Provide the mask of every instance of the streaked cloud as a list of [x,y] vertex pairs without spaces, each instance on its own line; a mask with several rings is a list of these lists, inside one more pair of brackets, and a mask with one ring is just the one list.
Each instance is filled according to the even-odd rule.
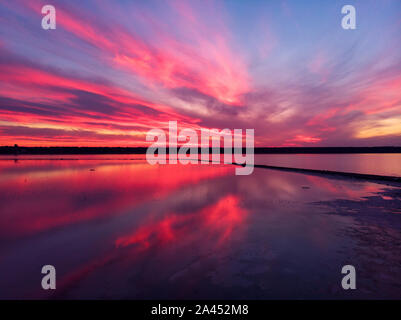
[[400,120],[401,108],[401,44],[398,40],[401,29],[401,4],[395,0],[381,3],[366,1],[358,5],[358,29],[346,32],[340,27],[341,1],[332,1],[323,5],[316,0],[302,6],[297,0],[268,3],[255,1],[251,6],[247,3],[226,1],[157,1],[137,2],[115,1],[90,1],[80,4],[59,0],[54,2],[57,12],[57,30],[44,31],[40,27],[42,1],[15,0],[1,3],[0,50],[0,144],[41,145],[145,145],[145,133],[152,128],[166,128],[169,120],[176,120],[182,128],[255,128],[256,146],[312,145],[316,146],[401,144]]

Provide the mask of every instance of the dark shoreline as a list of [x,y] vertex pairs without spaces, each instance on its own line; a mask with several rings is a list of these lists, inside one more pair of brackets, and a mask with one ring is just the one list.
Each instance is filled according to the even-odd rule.
[[[0,146],[0,155],[49,155],[90,154],[146,154],[147,148],[145,147],[24,147]],[[349,154],[372,153],[401,153],[401,147],[389,146],[382,146],[378,147],[285,147],[263,148],[254,148],[254,154]],[[220,148],[220,153],[224,152],[224,148]],[[201,149],[197,148],[197,152],[200,153]],[[209,148],[208,152],[212,152],[212,148]],[[242,152],[245,153],[245,147]]]

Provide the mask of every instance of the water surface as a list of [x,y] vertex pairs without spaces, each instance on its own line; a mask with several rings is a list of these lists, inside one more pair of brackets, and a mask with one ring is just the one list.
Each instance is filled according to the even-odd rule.
[[267,165],[320,170],[325,170],[345,172],[391,176],[396,176],[401,177],[401,154],[263,154],[255,155],[255,163]]
[[[28,160],[0,160],[0,298],[110,299],[237,298],[251,299],[366,298],[399,298],[401,294],[401,195],[399,187],[356,180],[331,179],[321,176],[257,169],[249,176],[236,176],[232,165],[203,164],[195,165],[149,165],[139,156],[71,156],[70,160],[50,160],[46,156]],[[341,287],[341,269],[346,263],[356,266],[358,291],[344,291]],[[41,289],[41,267],[46,264],[55,265],[57,272],[57,290],[49,292]]]

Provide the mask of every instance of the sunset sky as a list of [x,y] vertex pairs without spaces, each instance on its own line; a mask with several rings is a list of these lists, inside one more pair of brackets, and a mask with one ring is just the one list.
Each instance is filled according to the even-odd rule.
[[[247,1],[243,0],[153,1],[110,1],[2,0],[0,4],[0,145],[49,146],[146,146],[146,131],[155,128],[166,128],[169,121],[177,121],[179,128],[255,129],[255,146],[358,146],[401,145],[401,1],[397,0],[307,0]],[[357,14],[357,30],[344,30],[341,26],[341,7],[346,4],[354,4]],[[57,30],[43,30],[41,8],[47,4],[53,4],[57,11]]]

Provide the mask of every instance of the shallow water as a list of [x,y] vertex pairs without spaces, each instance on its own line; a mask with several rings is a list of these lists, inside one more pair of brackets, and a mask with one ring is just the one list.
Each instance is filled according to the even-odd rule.
[[[0,160],[0,298],[72,298],[76,299],[129,298],[143,299],[164,298],[234,298],[255,299],[274,298],[401,298],[401,194],[399,188],[357,180],[328,179],[322,176],[257,169],[249,176],[235,176],[234,166],[205,164],[150,166],[138,156],[115,156],[111,161],[102,156],[82,157],[78,160]],[[57,290],[48,292],[41,289],[41,267],[47,264],[55,265],[57,272]],[[357,273],[357,290],[346,291],[341,288],[341,267],[347,264],[355,265]]]
[[379,175],[394,176],[401,177],[401,154],[262,154],[258,155],[255,155],[255,163],[274,166],[278,166],[320,170],[325,170]]

